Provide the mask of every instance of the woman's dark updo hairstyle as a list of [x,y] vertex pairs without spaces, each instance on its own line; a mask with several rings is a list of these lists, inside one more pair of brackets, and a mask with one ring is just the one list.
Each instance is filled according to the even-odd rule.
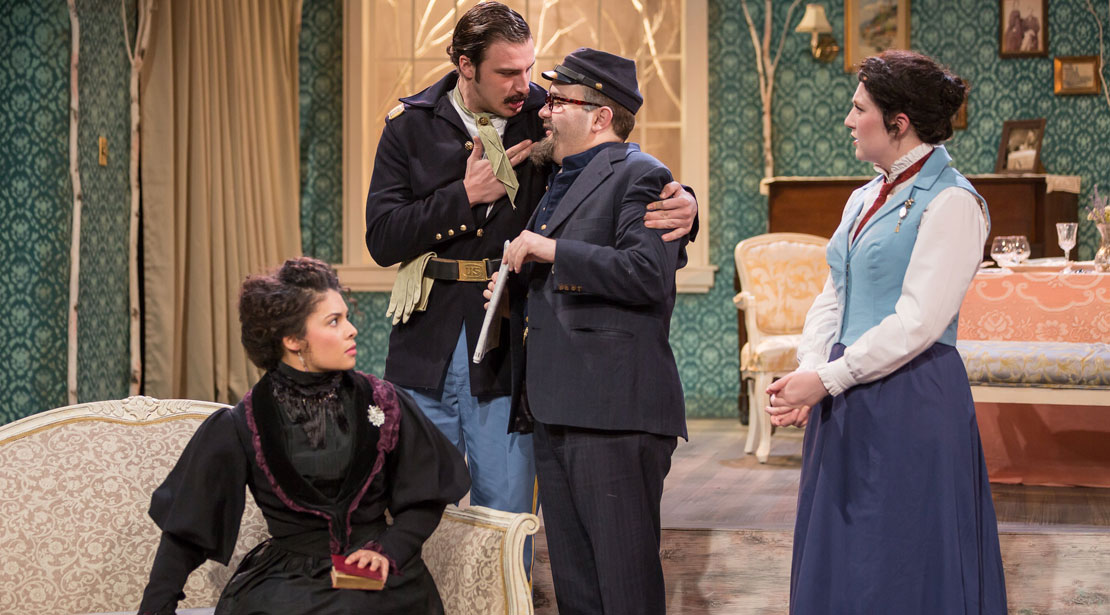
[[881,111],[888,131],[893,133],[897,130],[893,119],[901,112],[907,116],[916,134],[925,144],[939,144],[953,135],[952,118],[966,98],[968,87],[966,82],[927,56],[913,52],[900,50],[889,50],[863,60],[858,72],[858,79]]
[[306,321],[327,290],[342,292],[337,275],[328,264],[310,257],[300,257],[285,261],[279,269],[267,275],[249,276],[242,284],[239,297],[239,318],[241,326],[241,341],[252,363],[265,370],[274,370],[279,364],[284,353],[283,338],[287,336],[302,337],[306,331]]

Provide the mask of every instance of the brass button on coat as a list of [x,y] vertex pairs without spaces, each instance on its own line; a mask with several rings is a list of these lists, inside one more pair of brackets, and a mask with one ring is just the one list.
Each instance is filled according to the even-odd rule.
[[460,225],[459,229],[461,232],[465,232],[467,230],[467,226],[465,225]]
[[469,141],[465,142],[464,147],[467,151],[469,151],[473,150],[474,145],[472,141]]
[[476,235],[481,238],[484,234],[484,229],[481,229],[481,228],[476,231]]
[[548,225],[544,224],[540,226],[541,230],[546,230],[547,226]]
[[441,240],[442,238],[442,234],[440,233],[436,233],[435,238],[437,240]]
[[448,235],[450,236],[453,236],[455,233],[453,229],[449,229],[448,231]]

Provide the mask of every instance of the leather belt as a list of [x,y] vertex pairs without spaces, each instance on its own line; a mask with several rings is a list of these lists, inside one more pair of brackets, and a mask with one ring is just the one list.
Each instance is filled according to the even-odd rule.
[[441,280],[472,282],[485,282],[489,280],[493,272],[497,271],[500,266],[500,259],[465,260],[458,260],[433,257],[428,262],[423,272],[424,277]]

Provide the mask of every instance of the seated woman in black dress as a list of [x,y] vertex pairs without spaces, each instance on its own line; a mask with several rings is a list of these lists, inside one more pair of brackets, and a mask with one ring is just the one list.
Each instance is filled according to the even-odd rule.
[[[470,484],[463,458],[404,394],[385,381],[355,371],[355,327],[350,323],[336,274],[328,265],[310,257],[290,260],[272,275],[250,277],[243,283],[239,302],[242,342],[250,359],[267,372],[237,406],[213,413],[198,429],[173,470],[152,496],[150,514],[163,533],[139,612],[174,613],[188,575],[208,558],[227,564],[235,546],[248,487],[264,516],[272,538],[256,546],[245,558],[222,592],[215,613],[345,614],[350,613],[443,613],[434,582],[420,555],[422,545],[437,526],[446,505],[464,496]],[[381,592],[331,588],[331,554],[347,555],[346,562],[380,571],[387,581]]]

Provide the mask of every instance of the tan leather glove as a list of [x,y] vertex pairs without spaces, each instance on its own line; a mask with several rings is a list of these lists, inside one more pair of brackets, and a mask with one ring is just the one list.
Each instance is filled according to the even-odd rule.
[[423,273],[430,259],[436,255],[433,251],[404,262],[400,265],[392,291],[386,317],[392,317],[392,324],[407,323],[413,311],[425,311],[430,293],[434,280],[424,277]]

